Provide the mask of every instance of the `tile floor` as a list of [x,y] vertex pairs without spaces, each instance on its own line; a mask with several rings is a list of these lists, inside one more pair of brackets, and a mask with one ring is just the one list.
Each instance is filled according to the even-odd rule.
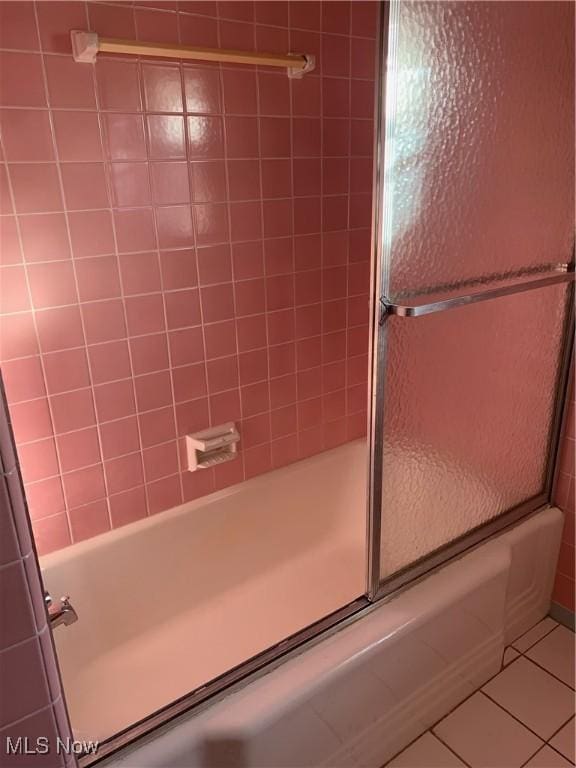
[[568,768],[575,764],[575,634],[547,617],[505,649],[501,671],[439,722],[389,762],[385,768]]

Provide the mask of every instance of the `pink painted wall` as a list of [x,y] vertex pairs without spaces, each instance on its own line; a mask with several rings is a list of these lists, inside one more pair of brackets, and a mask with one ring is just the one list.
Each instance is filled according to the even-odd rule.
[[576,435],[575,424],[576,420],[574,374],[574,361],[572,367],[570,391],[568,398],[568,408],[560,456],[559,472],[555,496],[555,503],[565,512],[565,521],[552,600],[571,611],[575,612],[575,510],[576,478],[575,455]]
[[[0,476],[0,755],[0,765],[12,768],[30,766],[62,768],[66,760],[56,754],[56,737],[66,738],[71,735],[57,670],[54,650],[43,602],[42,588],[19,476],[14,470],[16,459],[12,446],[4,407],[0,411],[0,469],[7,476]],[[14,742],[20,736],[29,737],[32,749],[38,736],[47,737],[50,741],[51,752],[46,755],[12,755],[7,753],[7,736]],[[68,768],[76,764],[71,758],[67,764]]]
[[[175,2],[110,4],[85,2],[0,2],[0,39],[2,303],[2,369],[39,553],[51,551],[361,436],[366,423],[372,129],[377,2],[348,2]],[[315,53],[318,69],[300,81],[264,68],[205,66],[101,56],[95,66],[72,62],[67,32],[87,27],[109,35],[213,46]],[[229,419],[238,422],[242,438],[240,460],[192,475],[184,470],[182,435]]]

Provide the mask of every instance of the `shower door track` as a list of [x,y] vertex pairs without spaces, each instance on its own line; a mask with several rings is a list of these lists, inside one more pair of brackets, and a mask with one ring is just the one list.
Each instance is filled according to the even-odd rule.
[[349,604],[231,669],[202,686],[188,693],[105,740],[99,743],[98,753],[79,756],[79,765],[83,768],[97,764],[162,727],[173,723],[179,718],[191,713],[198,714],[226,696],[230,695],[274,669],[281,664],[345,627],[378,606],[363,595]]

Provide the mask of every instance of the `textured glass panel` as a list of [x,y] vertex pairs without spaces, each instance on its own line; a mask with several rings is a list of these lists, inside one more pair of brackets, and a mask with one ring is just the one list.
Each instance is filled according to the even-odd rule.
[[574,3],[562,2],[403,2],[392,4],[392,30],[387,102],[386,179],[387,223],[384,236],[390,252],[390,296],[396,297],[433,288],[570,260],[574,234]]
[[390,318],[386,321],[388,330],[388,356],[385,392],[383,499],[381,549],[381,574],[383,578],[543,490],[568,289],[564,286],[554,286],[420,318]]

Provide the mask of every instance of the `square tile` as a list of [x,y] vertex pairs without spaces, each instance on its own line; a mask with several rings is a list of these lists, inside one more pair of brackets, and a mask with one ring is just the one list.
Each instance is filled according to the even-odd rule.
[[101,457],[98,439],[97,431],[95,427],[68,433],[57,438],[57,442],[62,472],[68,472],[97,464],[101,461]]
[[43,397],[46,391],[40,356],[32,356],[2,363],[2,372],[8,400],[11,405],[17,402]]
[[98,118],[97,114],[92,112],[56,111],[53,114],[55,137],[61,161],[78,161],[82,162],[103,160],[103,153]]
[[19,444],[52,436],[53,430],[47,398],[39,398],[25,402],[12,404],[10,409],[12,424],[16,439]]
[[42,309],[67,305],[76,304],[78,299],[73,267],[70,261],[37,263],[28,265],[28,276],[32,300],[36,309]]
[[150,157],[154,159],[168,160],[169,159],[181,159],[185,157],[185,143],[184,120],[183,116],[171,115],[149,115],[147,118],[148,134],[150,151]]
[[526,763],[524,768],[569,768],[572,764],[565,759],[557,752],[546,745],[533,757]]
[[64,474],[62,478],[63,479],[64,491],[69,509],[102,499],[106,498],[106,490],[103,469],[101,463],[94,466],[81,469]]
[[109,530],[110,528],[110,522],[108,510],[108,505],[106,500],[101,500],[70,510],[69,514],[73,540],[76,542],[84,540]]
[[83,304],[82,309],[87,344],[94,344],[124,338],[126,334],[126,329],[123,302],[118,299]]
[[574,694],[569,688],[525,658],[519,658],[484,686],[482,690],[504,708],[544,739],[549,739],[555,732],[574,712]]
[[4,3],[0,9],[0,49],[34,50],[38,48],[38,39],[33,2],[21,2],[15,3]]
[[127,3],[125,8],[123,4],[108,5],[97,3],[89,3],[87,8],[90,21],[90,29],[98,29],[100,36],[113,36],[120,37],[124,39],[133,39],[136,35],[133,9]]
[[102,58],[97,61],[96,76],[101,108],[105,110],[117,110],[121,112],[141,109],[141,105],[138,72],[138,62]]
[[168,112],[177,113],[183,111],[182,94],[182,89],[179,66],[169,65],[160,65],[145,63],[142,67],[146,105],[149,111],[156,112]]
[[114,253],[114,237],[110,212],[105,210],[96,210],[94,211],[81,211],[69,213],[68,217],[70,229],[71,240],[73,253],[76,258],[81,258]]
[[548,635],[527,652],[527,656],[535,662],[568,685],[574,688],[575,670],[575,634],[565,627],[559,625],[553,632]]
[[115,205],[119,207],[134,207],[151,205],[151,198],[149,168],[147,163],[137,162],[122,162],[109,165],[111,186]]
[[51,163],[27,163],[10,166],[10,173],[13,189],[16,211],[20,213],[42,213],[62,210],[62,199],[56,165]]
[[220,80],[219,71],[212,69],[205,69],[198,67],[191,67],[185,66],[183,72],[186,106],[187,111],[191,113],[205,114],[210,113],[217,113],[221,111]]
[[62,394],[56,395],[51,398],[52,414],[53,421],[56,434],[61,434],[91,426],[95,423],[94,407],[91,389],[85,388]]
[[116,421],[110,422],[100,425],[100,431],[102,447],[102,454],[104,459],[110,459],[138,451],[140,448],[140,442],[138,430],[138,423],[136,417],[132,416]]
[[54,152],[48,112],[29,109],[2,110],[0,118],[1,122],[4,152],[6,160],[10,162],[31,162],[35,161],[42,162],[54,160]]
[[182,248],[189,247],[193,240],[192,218],[189,206],[171,206],[156,209],[156,220],[158,235],[159,247],[162,249]]
[[408,747],[387,764],[386,768],[456,768],[466,765],[430,732],[427,732]]
[[218,116],[190,116],[187,118],[188,138],[188,148],[191,159],[213,159],[224,157],[223,130],[222,118]]
[[90,386],[90,377],[85,350],[81,348],[58,351],[43,356],[47,390],[52,395]]
[[147,516],[147,504],[145,488],[141,486],[139,487],[110,496],[110,511],[112,522],[114,528],[134,522]]
[[111,494],[130,489],[142,485],[143,481],[142,455],[138,452],[116,458],[106,462],[104,466],[108,491]]
[[557,622],[549,617],[548,616],[518,638],[511,645],[523,654],[529,648],[544,637],[557,626]]
[[478,691],[432,729],[446,744],[473,768],[520,768],[544,743],[510,715]]
[[44,60],[51,108],[80,108],[95,109],[96,105],[94,88],[91,68],[85,68],[77,67],[73,57],[68,56],[46,56]]
[[134,11],[137,31],[139,40],[148,40],[152,39],[162,42],[174,44],[178,44],[178,26],[176,14],[163,12],[164,4],[160,3],[161,10],[135,7]]
[[0,52],[0,103],[4,106],[30,106],[41,107],[46,105],[46,99],[41,58],[38,54],[13,52]]
[[549,742],[553,747],[569,759],[573,764],[576,760],[575,756],[576,728],[575,719],[573,717]]
[[[147,157],[143,117],[136,114],[104,114],[105,139],[109,156],[114,160],[145,160]],[[182,138],[183,136],[183,125],[182,127]]]
[[78,2],[54,2],[47,6],[41,3],[37,7],[37,11],[40,37],[43,50],[58,53],[69,54],[70,46],[69,29],[83,29],[86,25],[86,9],[84,3]]
[[61,165],[62,181],[67,208],[75,210],[105,208],[109,206],[109,202],[104,167],[104,163],[67,163]]

